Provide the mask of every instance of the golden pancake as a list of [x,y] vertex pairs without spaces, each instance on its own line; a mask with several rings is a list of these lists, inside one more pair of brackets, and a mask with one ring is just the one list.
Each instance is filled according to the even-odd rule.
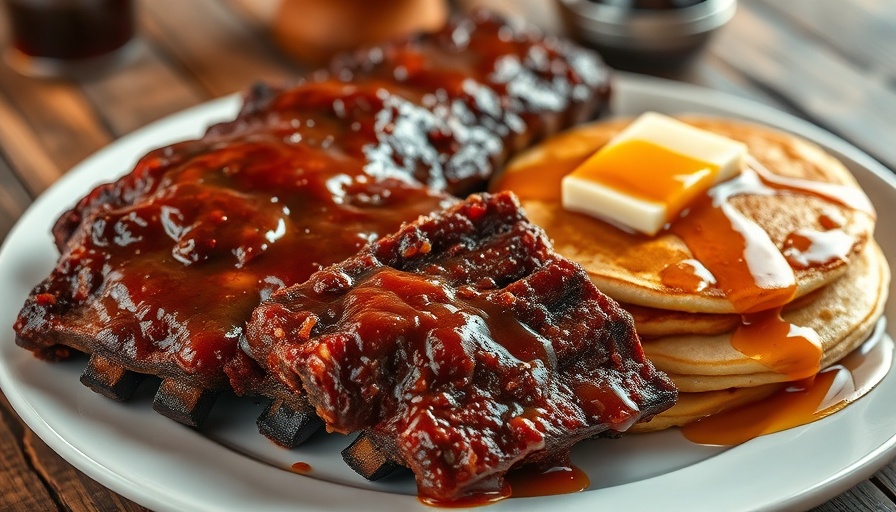
[[[690,313],[680,311],[659,309],[625,303],[620,303],[633,317],[638,334],[645,340],[667,336],[684,335],[710,335],[721,334],[735,329],[741,322],[741,315],[733,314]],[[791,302],[784,306],[784,311],[804,306],[812,301],[822,290],[816,290]]]
[[[782,315],[784,320],[794,325],[815,330],[822,345],[821,368],[827,367],[854,349],[869,335],[881,314],[886,301],[890,277],[888,265],[879,247],[872,240],[860,256],[849,268],[845,275],[819,291],[813,300],[799,307],[785,311]],[[732,332],[711,336],[671,336],[643,341],[644,351],[658,368],[668,373],[680,390],[686,392],[701,392],[737,387],[748,387],[791,380],[790,376],[773,370],[732,347]]]
[[676,335],[711,335],[725,333],[735,328],[740,322],[740,316],[735,314],[689,313],[679,311],[654,308],[624,303],[619,304],[630,313],[634,319],[636,330],[643,340]]
[[811,378],[796,382],[761,385],[757,387],[681,394],[678,405],[658,416],[654,422],[638,430],[642,432],[679,425],[684,427],[683,433],[687,439],[700,444],[729,445],[738,444],[758,436],[806,424],[835,413],[868,393],[888,374],[893,361],[894,342],[885,333],[884,322],[880,321],[866,341],[837,362]]
[[[512,161],[503,175],[493,182],[492,190],[508,189],[517,192],[531,220],[545,229],[559,253],[583,265],[600,289],[621,302],[661,309],[708,313],[737,313],[745,310],[733,304],[731,296],[740,286],[729,287],[727,291],[710,282],[689,290],[667,280],[670,271],[696,260],[693,249],[668,229],[653,237],[632,233],[592,217],[564,210],[560,204],[560,179],[606,142],[629,122],[625,119],[582,126],[548,140]],[[770,169],[777,180],[790,182],[772,187],[762,186],[735,194],[729,201],[736,211],[757,225],[780,252],[794,251],[794,241],[804,234],[810,238],[836,241],[837,249],[819,261],[800,261],[800,251],[791,252],[787,262],[793,269],[796,290],[788,299],[802,296],[827,284],[841,275],[871,237],[874,226],[874,214],[849,172],[841,163],[818,147],[797,137],[761,126],[735,120],[686,117],[685,122],[746,143],[759,168]]]

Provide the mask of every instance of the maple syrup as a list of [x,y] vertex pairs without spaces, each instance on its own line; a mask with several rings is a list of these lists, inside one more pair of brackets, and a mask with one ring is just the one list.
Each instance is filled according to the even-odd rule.
[[699,261],[692,259],[687,259],[666,267],[660,272],[660,278],[663,285],[672,288],[694,293],[699,292],[716,283],[715,277]]
[[894,344],[891,338],[883,334],[884,323],[881,319],[875,331],[866,342],[835,365],[828,368],[811,377],[788,384],[776,393],[764,400],[710,416],[682,427],[682,432],[686,438],[695,443],[715,445],[733,445],[742,443],[759,436],[784,430],[813,422],[837,412],[867,393],[888,373],[892,363]]
[[742,316],[741,323],[732,336],[731,345],[738,351],[774,371],[787,376],[789,381],[810,378],[818,372],[822,356],[822,346],[817,334],[813,329],[798,326],[782,319],[780,307]]

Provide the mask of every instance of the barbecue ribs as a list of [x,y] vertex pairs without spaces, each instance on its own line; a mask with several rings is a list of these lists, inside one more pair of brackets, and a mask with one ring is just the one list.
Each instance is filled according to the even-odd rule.
[[364,248],[358,255],[313,274],[307,282],[279,290],[255,310],[247,328],[247,349],[267,370],[299,394],[304,390],[329,430],[347,433],[365,430],[364,439],[389,452],[383,460],[404,464],[414,470],[421,496],[439,504],[478,494],[506,494],[502,477],[512,466],[568,464],[571,445],[607,430],[620,431],[671,406],[677,396],[673,384],[644,357],[630,315],[596,289],[581,267],[555,254],[543,231],[527,221],[512,193],[472,197],[465,202],[412,223]]
[[607,70],[595,56],[564,42],[479,13],[458,19],[440,31],[359,51],[285,89],[257,86],[248,95],[236,119],[210,127],[203,138],[162,148],[147,154],[128,175],[93,190],[58,220],[53,230],[60,257],[50,276],[33,289],[15,323],[17,343],[46,359],[64,359],[76,351],[92,355],[81,382],[108,396],[126,401],[144,374],[162,377],[154,408],[178,421],[199,426],[221,390],[261,394],[275,400],[260,420],[262,431],[283,445],[297,444],[318,424],[301,394],[290,393],[237,347],[246,321],[257,304],[279,288],[304,281],[315,271],[351,256],[369,242],[409,221],[457,201],[451,195],[479,189],[508,156],[541,136],[595,114],[605,107],[609,91]]

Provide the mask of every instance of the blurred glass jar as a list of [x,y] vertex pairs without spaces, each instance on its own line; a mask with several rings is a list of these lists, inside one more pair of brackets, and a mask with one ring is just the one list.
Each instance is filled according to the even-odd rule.
[[698,55],[713,34],[733,17],[736,9],[736,0],[556,0],[569,31],[581,41],[597,49],[611,66],[620,69],[652,73],[662,73],[682,68]]
[[287,54],[305,63],[317,66],[326,63],[334,54],[364,45],[382,42],[415,32],[436,30],[444,24],[449,13],[446,0],[282,0],[272,22],[272,34],[275,41]]
[[52,77],[81,75],[101,72],[120,64],[127,59],[128,44],[135,34],[134,4],[132,0],[3,0],[11,36],[10,47],[6,50],[5,59],[14,69],[29,76]]

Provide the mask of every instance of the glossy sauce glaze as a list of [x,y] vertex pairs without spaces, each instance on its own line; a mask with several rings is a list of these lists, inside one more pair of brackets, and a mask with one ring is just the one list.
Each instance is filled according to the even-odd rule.
[[427,505],[442,508],[462,508],[488,505],[507,498],[521,498],[560,495],[581,492],[587,490],[590,485],[590,479],[584,471],[575,465],[570,464],[562,466],[552,466],[546,469],[529,468],[529,467],[512,470],[507,474],[505,484],[497,491],[485,493],[477,493],[457,500],[441,500],[429,497],[420,497],[420,501]]
[[660,278],[663,284],[671,288],[692,292],[699,292],[709,287],[717,284],[716,279],[702,263],[694,259],[686,259],[671,265],[666,266],[661,272]]
[[512,497],[532,497],[576,493],[586,490],[590,484],[590,480],[586,473],[575,465],[556,466],[541,470],[537,469],[525,468],[509,472],[507,479],[510,485]]
[[[822,354],[821,345],[815,333],[783,321],[779,311],[794,298],[797,286],[792,267],[764,230],[741,214],[730,202],[737,195],[774,193],[751,168],[746,168],[740,175],[711,189],[691,205],[688,212],[671,223],[667,230],[682,239],[695,256],[714,276],[717,286],[737,311],[743,315],[741,323],[732,336],[732,347],[763,365],[790,378],[803,378],[815,374],[819,369]],[[852,240],[848,241],[847,251],[852,248]]]
[[[427,503],[452,506],[491,501],[510,494],[503,475],[518,463],[540,467],[568,461],[570,445],[608,429],[623,431],[647,414],[670,407],[676,394],[670,381],[645,359],[629,316],[597,290],[579,266],[554,254],[544,232],[527,221],[514,197],[508,193],[473,197],[443,212],[423,218],[368,246],[359,255],[314,274],[307,282],[279,291],[255,310],[247,328],[247,341],[256,358],[270,362],[273,371],[291,373],[281,378],[298,380],[329,429],[340,433],[361,430],[381,438],[380,445],[394,447],[393,459],[403,461],[416,475],[419,493]],[[556,489],[570,490],[556,481]]]
[[133,370],[186,377],[196,385],[213,388],[231,386],[240,393],[252,388],[244,379],[254,365],[236,346],[252,308],[278,288],[305,280],[312,272],[356,253],[361,247],[420,215],[439,209],[454,201],[446,192],[460,193],[483,185],[496,164],[549,128],[545,119],[560,120],[573,106],[588,115],[604,103],[608,92],[606,69],[592,55],[561,42],[516,29],[484,13],[460,20],[438,32],[358,52],[286,90],[255,87],[235,120],[210,127],[204,139],[176,144],[146,154],[129,175],[95,189],[58,220],[53,233],[62,255],[52,275],[35,289],[16,322],[17,343],[45,357],[63,357],[56,340],[86,352],[103,352]]
[[312,469],[313,469],[311,465],[305,462],[300,461],[293,463],[290,467],[290,471],[300,474],[307,474],[311,473]]
[[[222,364],[235,357],[236,342],[252,308],[277,288],[306,279],[314,270],[355,253],[370,240],[396,229],[401,223],[446,204],[445,196],[412,183],[396,180],[373,181],[361,173],[362,160],[331,155],[329,151],[309,145],[294,145],[267,134],[257,134],[252,141],[236,140],[218,144],[215,150],[191,157],[158,177],[142,200],[117,208],[97,209],[84,220],[68,242],[55,278],[44,282],[42,293],[61,298],[54,307],[77,307],[81,314],[61,320],[85,323],[97,329],[96,340],[105,349],[143,364],[173,364],[211,386],[221,386]],[[28,304],[18,326],[21,339],[31,330],[34,319]],[[75,271],[79,279],[73,283],[65,276]]]

